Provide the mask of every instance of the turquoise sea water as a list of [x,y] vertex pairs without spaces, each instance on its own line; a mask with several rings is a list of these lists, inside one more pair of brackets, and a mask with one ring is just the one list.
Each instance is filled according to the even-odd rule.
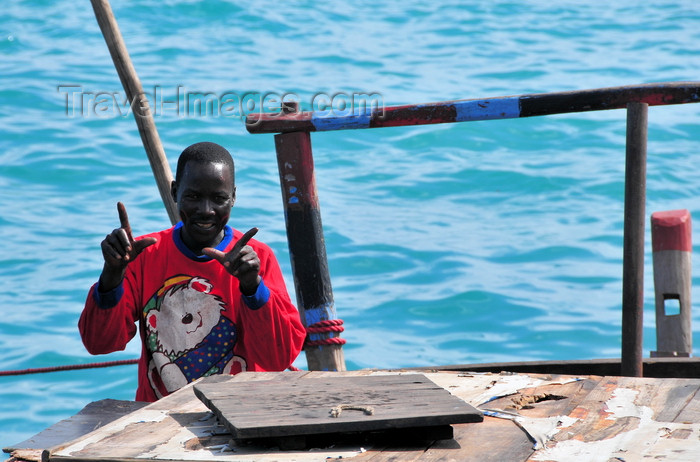
[[[317,180],[337,312],[345,322],[347,368],[422,366],[476,362],[620,357],[625,111],[610,111],[512,120],[315,134],[313,140]],[[321,96],[376,95],[387,105],[583,89],[664,81],[700,80],[700,5],[695,1],[544,2],[466,1],[249,2],[136,0],[112,5],[142,85],[156,103],[156,123],[171,165],[184,146],[203,139],[219,142],[233,151],[237,161],[238,199],[231,224],[242,229],[259,226],[259,237],[274,248],[293,291],[272,135],[249,135],[240,119],[229,114],[202,114],[177,102],[177,92],[248,95],[243,102],[258,110],[261,95],[293,94],[309,110]],[[0,8],[0,348],[3,370],[136,358],[140,349],[136,340],[123,352],[92,358],[83,348],[75,326],[87,291],[101,270],[100,240],[118,224],[115,202],[125,202],[136,234],[169,226],[132,116],[124,113],[124,93],[88,1],[6,0]],[[18,442],[102,398],[133,399],[136,366],[0,378],[0,447]],[[685,208],[700,220],[700,104],[650,108],[647,212]],[[655,349],[653,286],[649,230],[647,225],[644,355]],[[699,263],[695,257],[693,284],[698,287]],[[307,367],[303,355],[295,365]],[[696,254],[700,239],[694,231]]]

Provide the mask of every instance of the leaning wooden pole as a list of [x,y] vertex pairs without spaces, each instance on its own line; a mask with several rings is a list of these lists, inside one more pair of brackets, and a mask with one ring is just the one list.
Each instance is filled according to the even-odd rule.
[[118,74],[131,106],[138,129],[151,166],[162,199],[169,217],[173,224],[179,221],[177,209],[170,192],[173,177],[160,139],[155,124],[146,95],[143,91],[141,83],[133,66],[108,0],[91,0],[94,12]]
[[643,290],[644,268],[644,247],[646,180],[648,104],[634,102],[627,105],[627,127],[625,181],[625,200],[623,254],[622,344],[621,365],[621,376],[643,377],[642,341],[643,337]]
[[336,314],[328,266],[315,178],[310,136],[309,132],[294,132],[275,135],[275,141],[285,215],[289,248],[298,306],[302,320],[307,328],[308,336],[305,350],[309,371],[346,371],[342,345],[345,341],[338,336],[342,328]]

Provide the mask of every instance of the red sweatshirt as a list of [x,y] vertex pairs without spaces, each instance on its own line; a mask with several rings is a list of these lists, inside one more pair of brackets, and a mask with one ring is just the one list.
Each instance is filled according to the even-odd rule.
[[[154,401],[200,377],[218,373],[234,374],[241,371],[280,371],[289,367],[301,351],[305,334],[298,312],[291,302],[276,258],[268,246],[252,238],[248,243],[256,252],[260,260],[260,275],[263,280],[254,296],[241,295],[237,278],[230,275],[220,263],[207,257],[194,255],[180,240],[180,223],[173,228],[148,235],[157,238],[158,242],[146,248],[128,267],[122,285],[109,292],[99,292],[97,283],[91,288],[79,321],[79,330],[86,349],[92,354],[105,354],[124,349],[136,333],[138,323],[142,344],[142,351],[138,369],[137,401]],[[224,239],[216,248],[226,252],[243,234],[226,226]]]

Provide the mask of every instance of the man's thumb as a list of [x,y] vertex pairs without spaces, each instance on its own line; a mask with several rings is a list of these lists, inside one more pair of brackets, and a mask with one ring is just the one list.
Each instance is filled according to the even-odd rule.
[[207,247],[202,249],[202,253],[207,256],[216,260],[223,264],[225,259],[226,254],[223,252],[217,249],[209,247]]
[[149,238],[145,238],[134,241],[133,245],[137,255],[141,253],[144,249],[156,243],[157,239],[153,237],[147,237]]

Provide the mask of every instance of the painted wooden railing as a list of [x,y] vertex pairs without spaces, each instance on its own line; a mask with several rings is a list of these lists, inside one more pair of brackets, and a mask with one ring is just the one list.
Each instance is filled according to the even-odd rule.
[[257,113],[249,114],[245,122],[249,133],[283,133],[303,131],[307,132],[390,127],[531,117],[566,113],[596,111],[626,108],[628,103],[644,103],[650,106],[680,104],[700,102],[700,82],[670,82],[575,91],[450,101],[390,107],[348,108],[349,114],[337,115],[337,111]]
[[700,82],[669,82],[586,90],[451,101],[390,107],[368,107],[338,115],[331,112],[300,112],[296,104],[285,104],[279,112],[251,114],[246,117],[246,127],[250,133],[274,133],[291,261],[299,310],[307,327],[328,325],[336,328],[310,330],[311,343],[306,346],[306,354],[310,370],[344,370],[345,366],[334,303],[328,266],[314,173],[311,132],[405,126],[542,116],[555,114],[620,109],[627,109],[627,134],[625,180],[625,206],[623,256],[622,335],[621,376],[642,376],[642,334],[646,168],[647,117],[649,106],[695,103],[700,102]]

